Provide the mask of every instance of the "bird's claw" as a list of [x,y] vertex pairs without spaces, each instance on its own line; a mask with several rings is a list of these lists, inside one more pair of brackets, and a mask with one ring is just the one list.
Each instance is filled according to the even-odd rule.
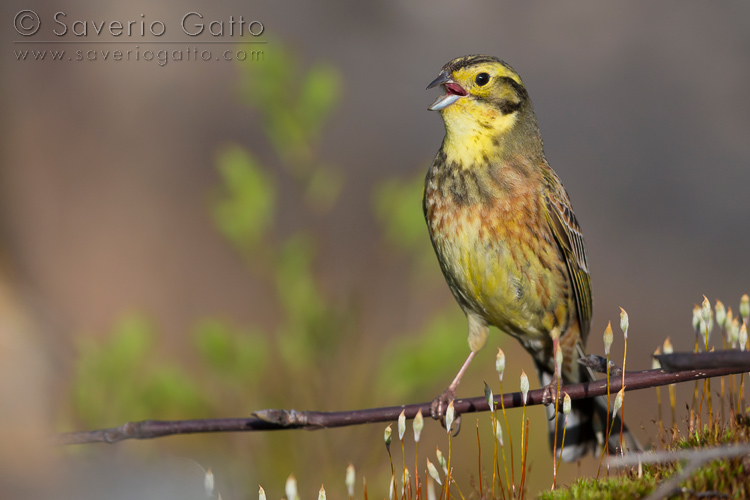
[[[578,363],[588,368],[597,373],[606,374],[607,372],[607,359],[601,356],[590,354],[586,356],[578,359]],[[622,373],[622,369],[611,360],[609,362],[609,376],[620,376]]]
[[544,386],[541,402],[543,405],[548,406],[554,402],[557,396],[559,378],[555,375],[548,385]]
[[[440,421],[441,425],[445,428],[445,413],[451,402],[455,400],[455,389],[449,387],[432,401],[430,409],[432,418]],[[455,437],[460,430],[461,424],[461,416],[457,414],[454,420],[455,431],[452,435]]]
[[455,389],[449,387],[432,401],[430,409],[432,418],[438,420],[443,420],[446,411],[451,402],[455,400]]
[[[455,429],[452,433],[452,437],[456,437],[459,434],[461,427],[462,420],[461,415],[457,415],[454,420],[453,425]],[[441,424],[444,428],[445,426],[445,419],[441,420]]]

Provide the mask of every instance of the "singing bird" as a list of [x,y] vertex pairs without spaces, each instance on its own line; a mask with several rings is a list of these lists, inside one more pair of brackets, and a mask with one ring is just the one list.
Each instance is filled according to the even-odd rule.
[[[592,290],[583,236],[566,191],[559,178],[547,162],[533,106],[521,78],[508,64],[492,56],[472,55],[450,60],[427,88],[441,87],[445,92],[428,109],[441,112],[446,135],[425,179],[423,209],[432,243],[447,284],[467,317],[470,354],[447,390],[432,402],[432,416],[439,419],[455,396],[457,385],[476,353],[486,345],[490,325],[518,339],[533,358],[543,386],[555,386],[554,371],[553,335],[558,335],[563,355],[562,383],[578,383],[594,376],[576,362],[582,356],[592,317]],[[590,400],[577,400],[569,414],[563,460],[575,460],[597,446],[594,422],[597,404]],[[554,404],[547,411],[554,417]],[[551,440],[555,421],[551,418]]]

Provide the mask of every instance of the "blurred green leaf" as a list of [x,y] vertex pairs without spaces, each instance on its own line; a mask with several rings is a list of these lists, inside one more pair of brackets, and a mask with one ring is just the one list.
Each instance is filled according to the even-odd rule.
[[312,267],[312,263],[315,256],[313,237],[305,234],[299,234],[290,238],[283,244],[277,257],[276,270],[276,285],[278,296],[285,313],[285,323],[281,328],[277,337],[282,358],[287,367],[293,369],[303,369],[336,351],[338,343],[346,325],[346,313],[330,303],[321,291]]
[[338,100],[341,89],[341,80],[338,70],[331,66],[322,64],[318,64],[309,70],[302,86],[299,104],[299,118],[305,124],[310,135],[317,136],[323,124],[333,109]]
[[453,373],[458,369],[456,352],[469,352],[467,341],[467,324],[465,315],[456,307],[451,307],[450,311],[442,313],[431,319],[422,331],[406,333],[392,340],[384,350],[384,357],[378,372],[377,389],[380,394],[387,394],[396,399],[406,399],[413,395],[430,391],[438,381],[448,382],[445,378],[445,373]]
[[316,353],[315,346],[311,345],[311,331],[323,316],[325,307],[313,275],[311,265],[314,254],[312,239],[308,236],[300,234],[289,239],[282,247],[277,262],[276,286],[278,297],[285,312],[286,321],[277,338],[282,359],[286,367],[294,371],[306,370],[314,360]]
[[233,243],[243,249],[252,248],[264,237],[273,221],[275,204],[275,186],[271,178],[264,172],[251,154],[240,146],[226,146],[219,153],[217,163],[223,183],[223,190],[213,205],[214,219],[221,232]]
[[325,167],[318,167],[312,174],[307,186],[306,197],[311,205],[322,210],[327,210],[333,205],[340,195],[344,182],[343,176],[338,172]]
[[126,420],[150,418],[172,418],[199,413],[206,410],[198,390],[188,375],[177,366],[163,360],[155,350],[156,331],[151,323],[142,315],[131,314],[118,321],[108,339],[78,338],[79,356],[72,385],[72,402],[77,415],[87,424],[93,426],[113,425]]
[[[339,101],[342,87],[340,73],[335,67],[321,63],[315,64],[305,74],[301,69],[297,59],[278,43],[271,58],[261,64],[244,64],[243,79],[241,89],[243,100],[260,113],[264,130],[284,168],[305,183],[311,183],[316,167],[315,148],[322,127]],[[335,191],[330,189],[324,193],[329,195]],[[316,185],[316,193],[322,190]]]
[[292,173],[296,175],[301,175],[307,170],[309,162],[312,156],[312,150],[303,124],[296,115],[286,108],[281,108],[274,113],[273,118],[269,118],[267,122],[267,133],[279,158],[283,161],[284,166]]
[[262,333],[244,330],[240,331],[217,319],[205,319],[199,323],[195,329],[194,340],[197,350],[212,369],[217,373],[223,374],[233,382],[244,384],[257,381],[266,368],[269,349],[267,338]]
[[316,284],[312,269],[312,261],[315,255],[313,240],[308,234],[298,234],[288,239],[283,245],[278,255],[277,263],[276,287],[283,308],[293,324],[302,324],[314,321],[321,315],[324,309],[324,302]]
[[174,419],[194,418],[207,415],[207,406],[200,390],[190,377],[177,365],[162,359],[159,366],[154,368],[138,397],[143,414],[143,418],[151,418]]
[[[348,348],[359,341],[360,310],[351,306],[355,293],[341,293],[335,301],[325,295],[324,281],[316,273],[322,226],[309,213],[303,217],[310,230],[289,237],[282,231],[272,233],[277,220],[277,176],[282,176],[303,199],[284,200],[284,211],[315,209],[314,216],[332,207],[342,192],[346,170],[327,164],[318,154],[320,136],[341,98],[343,85],[338,69],[318,62],[306,69],[279,43],[273,43],[274,55],[257,64],[242,64],[241,99],[252,108],[263,133],[263,138],[273,149],[270,162],[261,163],[251,151],[237,145],[223,146],[215,159],[221,183],[209,201],[213,220],[222,235],[247,257],[262,290],[271,290],[281,311],[270,333],[207,315],[196,324],[188,341],[193,349],[189,373],[176,361],[178,354],[159,352],[156,345],[161,333],[143,315],[131,315],[118,322],[106,339],[81,338],[72,395],[74,415],[87,426],[98,427],[146,418],[190,418],[247,413],[258,408],[292,405],[314,409],[336,408],[356,394],[365,406],[373,378],[382,393],[404,398],[446,382],[444,374],[456,372],[456,351],[466,352],[466,322],[455,305],[415,335],[399,331],[386,334],[395,339],[367,355],[376,362],[382,359],[383,369],[372,373]],[[389,242],[412,258],[415,266],[426,266],[439,275],[421,212],[422,175],[413,178],[388,180],[374,191],[373,206]],[[292,434],[261,434],[253,437],[252,457],[254,469],[270,474],[289,469],[290,460],[302,464],[333,453],[322,434],[307,442]],[[229,438],[220,449],[239,464],[248,463],[248,441]],[[414,288],[420,294],[425,287]]]
[[409,179],[389,179],[381,183],[375,188],[373,197],[375,213],[385,230],[387,241],[397,248],[408,251],[420,250],[430,245],[426,230],[422,207],[422,197],[424,182],[422,175]]
[[243,63],[239,65],[243,70],[239,89],[243,101],[250,106],[266,112],[275,112],[282,106],[292,104],[292,95],[288,93],[289,83],[296,80],[295,68],[297,63],[290,53],[284,49],[283,44],[277,42],[274,49],[274,57],[270,57],[264,60],[262,64]]
[[223,372],[230,372],[232,362],[234,346],[232,335],[224,324],[216,320],[204,320],[196,327],[195,338],[195,345],[204,358],[213,369]]
[[404,179],[392,178],[382,182],[373,190],[373,204],[376,217],[384,229],[386,242],[393,248],[405,253],[411,260],[414,265],[415,277],[432,279],[440,277],[439,267],[431,244],[422,209],[422,200],[424,185],[424,177],[419,173],[416,177]]

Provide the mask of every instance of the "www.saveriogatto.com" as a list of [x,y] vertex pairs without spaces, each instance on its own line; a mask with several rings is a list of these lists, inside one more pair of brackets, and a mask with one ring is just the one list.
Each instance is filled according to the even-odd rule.
[[[267,53],[256,45],[268,43],[262,37],[265,31],[263,23],[257,20],[247,21],[243,15],[231,15],[224,19],[213,19],[198,12],[191,11],[176,17],[175,22],[179,27],[171,30],[168,22],[160,19],[151,19],[143,12],[129,19],[93,20],[59,11],[46,18],[33,10],[21,10],[14,16],[13,25],[20,37],[13,41],[13,52],[17,61],[28,62],[54,61],[63,62],[149,62],[164,66],[171,62],[194,62],[263,61]],[[174,37],[167,35],[175,31]]]

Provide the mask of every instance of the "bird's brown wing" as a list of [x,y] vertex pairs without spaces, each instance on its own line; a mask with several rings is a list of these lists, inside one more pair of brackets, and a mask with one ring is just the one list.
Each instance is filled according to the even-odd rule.
[[544,195],[545,215],[565,259],[575,297],[581,337],[584,344],[588,335],[592,316],[592,297],[591,284],[583,235],[564,188],[557,177],[551,169],[544,169],[545,185]]

